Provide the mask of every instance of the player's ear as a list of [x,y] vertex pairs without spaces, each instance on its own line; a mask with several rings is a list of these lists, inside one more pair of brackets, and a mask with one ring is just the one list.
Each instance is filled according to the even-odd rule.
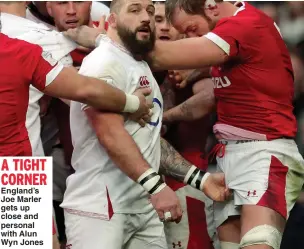
[[108,20],[109,26],[115,29],[117,26],[117,15],[115,13],[111,13],[109,17],[108,16]]
[[212,19],[212,17],[218,17],[220,13],[219,14],[219,10],[218,5],[216,5],[205,9],[205,12],[206,16]]
[[52,17],[53,17],[52,13],[51,4],[53,4],[49,1],[46,2],[46,7],[48,14]]

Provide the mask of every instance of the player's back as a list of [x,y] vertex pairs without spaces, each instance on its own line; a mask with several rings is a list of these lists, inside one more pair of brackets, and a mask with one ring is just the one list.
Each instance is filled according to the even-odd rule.
[[[71,130],[74,149],[72,160],[72,164],[75,170],[75,174],[69,177],[67,181],[67,189],[64,202],[63,207],[73,209],[101,214],[108,213],[105,208],[110,200],[112,204],[114,212],[119,213],[142,213],[152,208],[148,200],[148,196],[141,186],[136,183],[124,174],[114,163],[109,157],[105,149],[99,142],[95,132],[91,126],[89,121],[85,114],[84,107],[80,103],[72,102],[70,115],[71,119]],[[152,122],[143,128],[138,124],[127,119],[124,124],[125,128],[135,141],[144,157],[153,169],[158,170],[160,159],[160,144],[159,137],[162,115],[162,99],[159,88],[147,64],[142,61],[137,61],[123,48],[114,43],[107,38],[102,42],[98,48],[85,58],[79,73],[89,76],[100,78],[128,93],[133,93],[137,88],[148,87],[152,88],[152,93],[148,98],[154,101],[154,114],[152,118]],[[77,192],[78,197],[74,198]]]
[[[296,130],[296,125],[294,116],[292,103],[293,97],[293,74],[291,62],[287,48],[274,21],[263,13],[249,4],[244,3],[244,8],[238,12],[235,16],[223,19],[215,28],[214,32],[230,44],[236,43],[229,47],[230,51],[230,60],[221,67],[214,67],[212,73],[215,89],[215,94],[218,101],[217,112],[218,110],[219,123],[237,127],[255,133],[257,139],[262,138],[273,139],[283,137],[294,137]],[[230,30],[232,39],[227,36]]]

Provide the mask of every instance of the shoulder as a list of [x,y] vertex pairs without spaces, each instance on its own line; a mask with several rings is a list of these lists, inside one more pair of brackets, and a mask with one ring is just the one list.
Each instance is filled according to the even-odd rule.
[[81,66],[79,73],[85,75],[99,78],[100,77],[111,76],[115,75],[121,77],[126,74],[124,63],[122,63],[122,59],[118,52],[109,44],[105,43],[106,44],[102,44],[91,52],[88,56],[85,57]]
[[42,49],[40,46],[26,42],[26,41],[13,38],[11,38],[3,34],[1,34],[1,49],[5,49],[7,51],[13,56],[15,56],[19,58],[27,56],[36,57],[41,55],[42,53]]

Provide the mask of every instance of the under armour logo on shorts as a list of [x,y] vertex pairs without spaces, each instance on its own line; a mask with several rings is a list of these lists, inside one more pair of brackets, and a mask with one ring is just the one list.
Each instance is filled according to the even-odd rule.
[[173,248],[181,248],[182,247],[181,242],[182,241],[178,241],[178,243],[172,243]]
[[248,191],[247,197],[257,197],[257,195],[256,190],[252,191]]

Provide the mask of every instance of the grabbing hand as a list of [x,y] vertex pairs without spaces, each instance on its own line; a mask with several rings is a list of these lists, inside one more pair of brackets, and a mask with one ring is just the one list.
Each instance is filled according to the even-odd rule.
[[151,117],[153,114],[151,108],[153,108],[153,105],[151,101],[147,101],[145,97],[151,94],[151,89],[147,88],[142,88],[144,89],[138,89],[132,94],[135,95],[139,98],[140,104],[140,105],[137,111],[136,112],[129,115],[129,118],[134,121],[138,123],[143,127],[145,126],[147,122],[150,122]]
[[104,16],[100,19],[98,27],[91,27],[84,25],[76,28],[70,29],[62,33],[66,36],[74,41],[81,46],[82,46],[86,48],[95,48],[95,44],[97,36],[100,34],[106,34],[105,25],[105,16]]
[[175,193],[172,189],[167,186],[166,187],[159,192],[159,193],[152,195],[151,196],[151,202],[157,213],[161,221],[172,222],[174,222],[179,223],[182,217],[182,211],[180,203]]
[[180,89],[185,88],[188,84],[188,78],[194,70],[172,70],[174,71],[169,71],[169,79],[174,83],[176,88]]
[[231,195],[231,194],[230,190],[226,186],[224,173],[214,173],[210,174],[204,183],[203,188],[203,192],[211,199],[215,201],[224,201],[229,199]]

